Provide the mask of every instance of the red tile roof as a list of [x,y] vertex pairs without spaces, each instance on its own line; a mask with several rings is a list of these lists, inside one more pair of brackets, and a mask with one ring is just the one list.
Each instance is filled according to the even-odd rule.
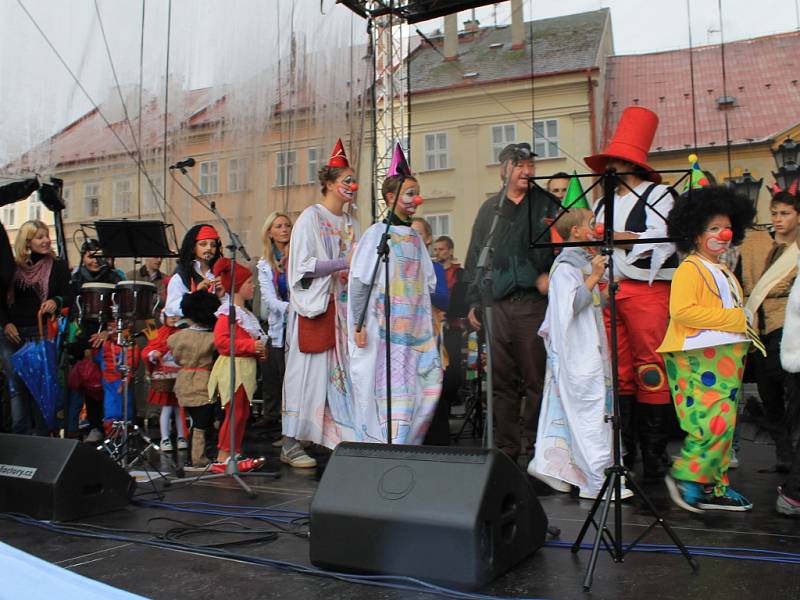
[[[718,108],[717,99],[725,95],[723,89],[721,47],[717,45],[698,47],[693,50],[697,136],[697,147],[725,146],[725,112],[728,116],[730,143],[740,144],[773,138],[800,122],[800,33],[793,32],[728,43],[724,45],[727,95],[735,97],[735,106],[725,111]],[[691,148],[694,144],[694,130],[692,118],[692,93],[689,49],[641,55],[613,56],[608,59],[604,145],[609,139],[624,108],[635,103],[648,108],[659,114],[660,122],[651,152]]]
[[[117,120],[100,107],[103,113],[112,124],[110,130],[96,108],[92,110],[35,148],[25,154],[13,166],[23,171],[27,168],[36,169],[42,165],[63,166],[67,164],[126,155],[125,149],[114,134],[118,136],[131,151],[135,152],[136,148],[132,138],[130,129],[124,120]],[[170,101],[170,122],[169,127],[171,132],[215,100],[211,88],[187,91],[179,100]],[[142,114],[142,148],[150,150],[161,147],[163,143],[164,118],[160,101],[152,97],[145,105]],[[133,130],[138,135],[138,114],[130,114]]]

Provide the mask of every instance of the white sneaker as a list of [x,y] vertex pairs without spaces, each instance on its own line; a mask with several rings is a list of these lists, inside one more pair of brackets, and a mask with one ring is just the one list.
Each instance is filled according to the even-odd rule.
[[161,451],[166,452],[170,452],[174,450],[173,444],[169,438],[165,438],[167,439],[162,439],[159,444],[160,448]]
[[527,473],[531,476],[541,481],[546,484],[551,488],[558,492],[565,493],[569,493],[572,488],[571,484],[559,479],[536,471],[533,465],[533,461],[531,461],[527,468]]
[[188,443],[186,439],[182,437],[178,437],[177,440],[177,446],[178,450],[184,450],[188,449]]
[[[593,494],[581,488],[578,498],[590,500],[595,500],[599,491]],[[623,482],[621,489],[621,498],[623,501],[630,498],[634,496],[634,492],[626,487]],[[615,493],[611,500],[616,501],[616,497]]]
[[85,442],[90,443],[95,443],[101,441],[103,438],[102,432],[97,428],[93,428],[84,439]]

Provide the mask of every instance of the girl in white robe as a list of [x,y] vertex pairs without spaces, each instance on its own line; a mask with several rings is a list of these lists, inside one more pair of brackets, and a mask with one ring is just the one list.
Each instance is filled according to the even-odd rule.
[[[293,227],[289,252],[287,285],[290,290],[290,305],[286,337],[286,366],[283,391],[282,425],[285,438],[280,461],[298,468],[314,468],[317,462],[304,451],[301,441],[312,442],[333,449],[339,442],[355,440],[347,347],[347,279],[350,260],[357,236],[357,222],[343,210],[345,203],[352,201],[355,185],[352,168],[341,166],[342,150],[340,155],[336,153],[319,174],[323,195],[322,202],[304,210]],[[329,347],[322,351],[304,351],[301,347],[302,328],[316,319],[332,319],[334,325]]]
[[[436,289],[436,277],[432,262],[422,239],[411,226],[411,219],[416,209],[419,186],[413,177],[406,175],[393,213],[389,215],[389,267],[391,314],[391,443],[408,444],[421,444],[434,414],[440,393],[443,372],[432,320],[431,295]],[[384,262],[380,264],[371,292],[369,286],[377,257],[376,250],[386,229],[386,222],[373,224],[365,233],[355,253],[351,267],[348,300],[348,317],[350,328],[350,361],[354,398],[355,429],[358,441],[386,443],[388,437],[386,359],[385,279]],[[400,176],[390,176],[383,183],[383,196],[390,207],[393,203]],[[363,328],[357,332],[358,323],[365,306],[367,310]]]

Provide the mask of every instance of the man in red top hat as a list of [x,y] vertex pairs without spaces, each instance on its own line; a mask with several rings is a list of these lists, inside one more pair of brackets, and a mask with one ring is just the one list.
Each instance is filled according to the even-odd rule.
[[[635,462],[637,442],[642,452],[645,479],[662,479],[668,465],[666,450],[670,419],[674,411],[662,360],[656,349],[665,335],[669,313],[670,281],[679,261],[673,243],[643,243],[614,249],[614,269],[619,285],[616,298],[619,386],[625,463],[630,469]],[[667,237],[666,217],[672,208],[674,199],[670,189],[661,184],[661,177],[647,164],[647,156],[658,125],[658,116],[646,108],[636,106],[625,108],[611,142],[604,152],[584,159],[586,163],[595,173],[603,173],[610,168],[620,173],[614,199],[614,240],[619,241]],[[605,222],[605,202],[601,199],[595,208],[597,223]],[[610,330],[610,315],[606,308],[606,327]]]

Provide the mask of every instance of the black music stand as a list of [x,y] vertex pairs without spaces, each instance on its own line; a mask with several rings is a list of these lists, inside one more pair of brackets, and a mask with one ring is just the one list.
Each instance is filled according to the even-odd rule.
[[[144,220],[112,219],[96,221],[91,227],[95,229],[99,246],[103,256],[108,258],[173,257],[178,255],[169,248],[165,231],[173,225],[154,220]],[[134,345],[135,330],[127,338],[123,336],[123,316],[116,304],[113,310],[117,333],[117,344],[122,347],[122,359],[118,369],[122,376],[123,388],[123,418],[121,423],[115,423],[112,433],[97,449],[106,451],[124,467],[133,467],[141,460],[156,470],[161,478],[168,481],[164,475],[145,455],[150,448],[159,448],[135,423],[132,435],[143,439],[146,445],[128,464],[129,442],[128,428],[129,424],[128,406],[130,363],[129,348]],[[170,457],[170,466],[179,477],[183,477],[183,469],[178,467]],[[114,429],[119,437],[119,441],[115,440]],[[132,321],[128,326],[136,328]]]
[[[585,591],[590,591],[602,541],[614,562],[621,563],[626,555],[652,530],[660,525],[689,564],[693,571],[697,571],[699,566],[688,550],[660,513],[622,462],[621,451],[621,424],[619,398],[616,297],[617,285],[614,280],[614,251],[616,247],[646,243],[675,242],[673,238],[654,238],[617,242],[614,238],[614,199],[617,186],[622,185],[630,192],[638,195],[620,176],[638,173],[616,172],[614,168],[609,168],[599,177],[596,173],[572,175],[579,178],[592,177],[599,178],[583,193],[582,198],[595,187],[600,185],[603,191],[605,223],[603,241],[592,242],[537,243],[569,209],[563,206],[553,222],[535,239],[531,239],[531,248],[552,248],[596,246],[608,257],[610,329],[610,348],[613,398],[611,415],[606,416],[606,420],[612,423],[613,464],[606,469],[604,482],[570,551],[577,553],[590,526],[595,526],[596,534],[583,586]],[[633,542],[623,548],[622,533],[622,509],[620,497],[623,478],[628,487],[638,496],[655,519]],[[651,171],[660,174],[683,174],[667,193],[672,193],[675,187],[692,174],[689,170]],[[654,212],[665,219],[656,207],[663,196],[646,203],[646,209]],[[614,505],[614,533],[609,530],[607,523],[612,501]],[[549,179],[550,177],[529,178],[529,187],[539,187],[535,180]],[[596,512],[602,508],[599,522],[595,520]]]

